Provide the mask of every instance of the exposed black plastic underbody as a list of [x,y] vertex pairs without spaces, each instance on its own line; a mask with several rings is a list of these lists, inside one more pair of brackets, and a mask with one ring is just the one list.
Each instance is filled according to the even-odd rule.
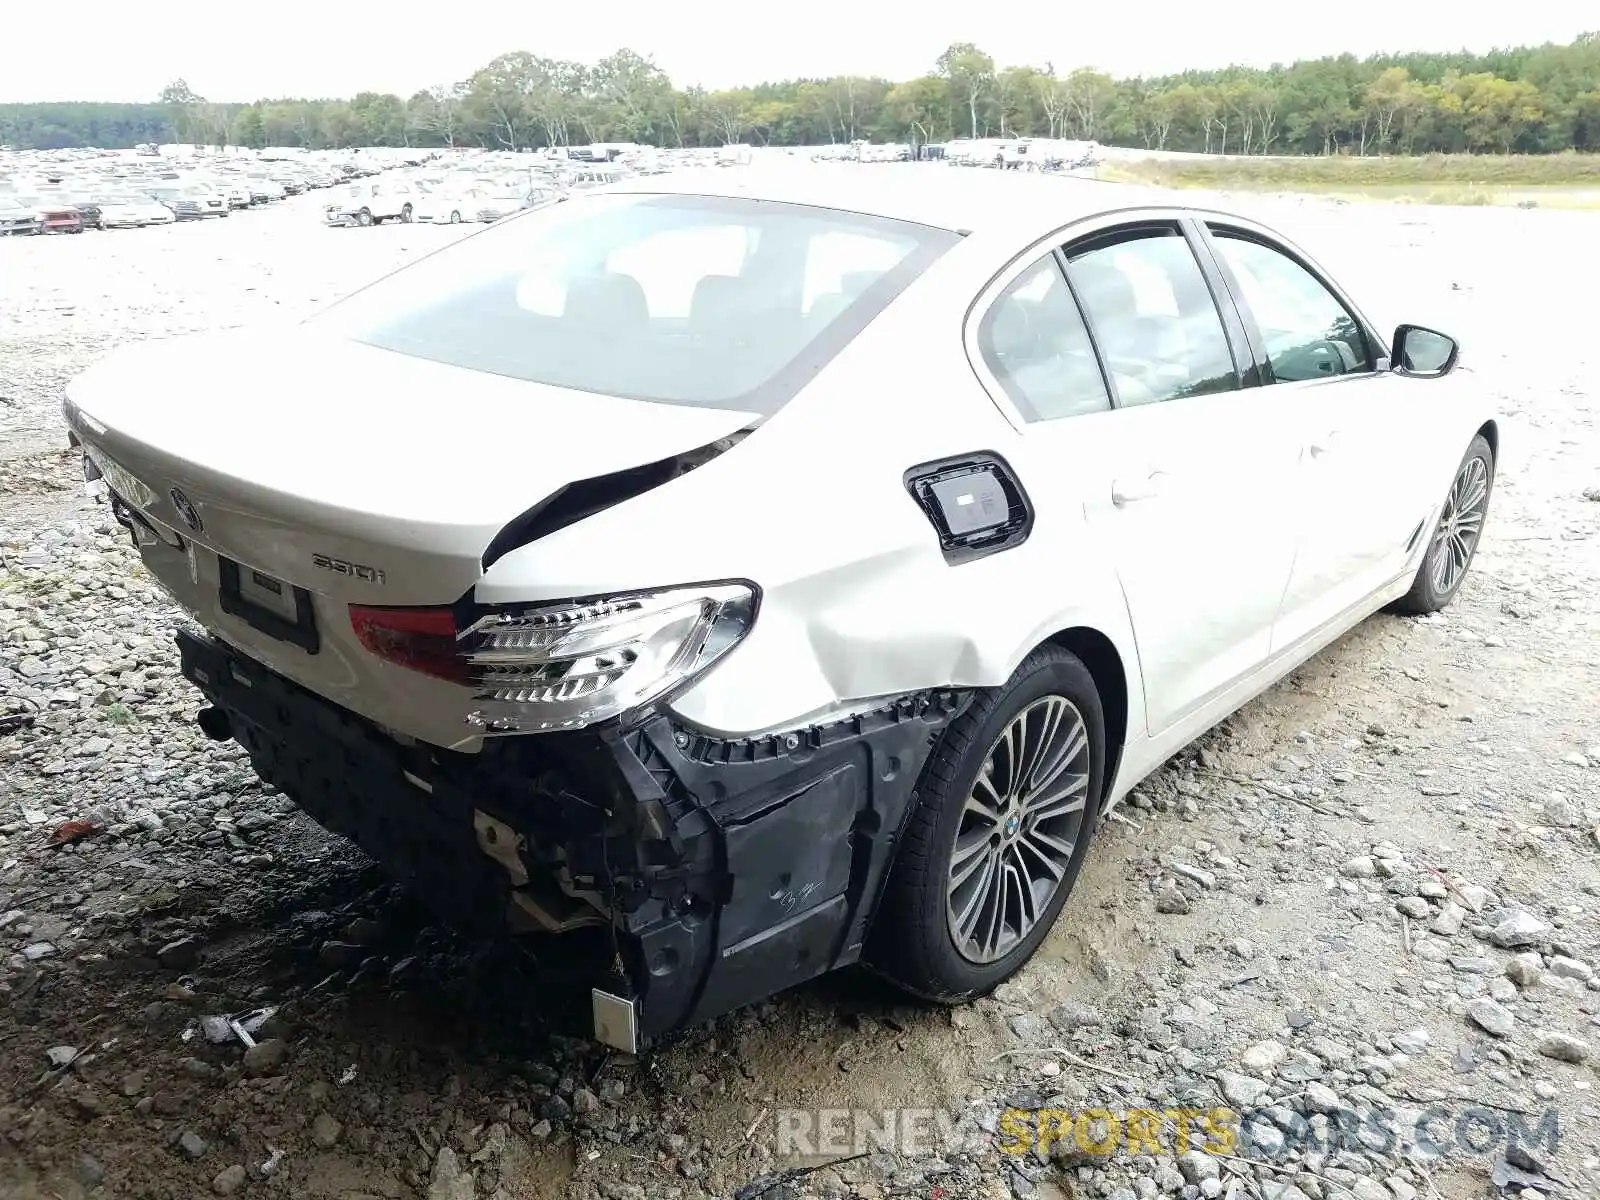
[[634,998],[640,1035],[654,1036],[718,1015],[858,959],[928,753],[942,728],[970,702],[970,692],[945,691],[903,696],[864,716],[753,740],[727,741],[687,731],[659,712],[633,725],[489,740],[477,755],[402,744],[370,722],[313,694],[210,638],[180,632],[183,673],[220,709],[264,780],[283,791],[324,827],[349,837],[456,923],[497,935],[506,929],[514,880],[486,854],[474,823],[484,813],[514,830],[530,877],[566,878],[569,891],[598,893],[610,914],[591,977],[574,981]]

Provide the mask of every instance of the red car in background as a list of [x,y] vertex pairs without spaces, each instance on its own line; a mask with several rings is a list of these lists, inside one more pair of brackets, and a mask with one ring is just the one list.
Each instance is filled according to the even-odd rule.
[[81,233],[85,227],[82,215],[69,201],[61,198],[32,195],[12,197],[15,202],[34,211],[40,222],[37,233]]

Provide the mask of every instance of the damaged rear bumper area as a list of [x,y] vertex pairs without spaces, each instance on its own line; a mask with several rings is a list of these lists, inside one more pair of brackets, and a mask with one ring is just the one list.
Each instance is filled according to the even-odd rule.
[[183,671],[215,707],[201,714],[201,726],[216,739],[234,738],[249,752],[258,773],[328,829],[351,839],[444,916],[476,932],[569,935],[582,965],[565,976],[579,987],[589,1031],[598,1041],[631,1051],[640,1040],[713,1017],[858,959],[924,763],[940,731],[970,701],[967,692],[944,691],[905,696],[846,721],[753,739],[728,741],[702,736],[657,713],[640,724],[492,739],[471,755],[403,741],[208,637],[179,632]]

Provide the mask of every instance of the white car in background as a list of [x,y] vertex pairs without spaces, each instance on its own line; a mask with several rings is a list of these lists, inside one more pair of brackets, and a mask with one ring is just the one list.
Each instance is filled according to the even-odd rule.
[[489,191],[479,188],[457,188],[439,188],[419,198],[414,204],[413,217],[418,222],[453,224],[475,221],[480,207],[490,196]]
[[282,185],[264,173],[254,172],[246,176],[246,184],[250,190],[251,204],[258,204],[284,199],[287,194]]
[[101,204],[101,220],[103,229],[126,228],[173,224],[177,219],[172,209],[145,194],[119,194],[107,198]]
[[43,222],[39,214],[32,206],[19,203],[12,195],[0,193],[0,235],[32,235],[41,232]]
[[[1458,594],[1483,530],[1501,438],[1493,407],[1445,334],[1404,324],[1386,338],[1306,253],[1255,221],[1132,188],[1029,174],[885,167],[880,171],[685,174],[633,181],[519,215],[390,274],[293,328],[130,343],[70,383],[63,414],[150,571],[198,623],[176,634],[185,675],[207,699],[200,728],[243,745],[266,783],[372,854],[450,917],[500,932],[573,939],[596,1040],[623,1049],[860,960],[922,997],[955,1003],[992,990],[1034,955],[1068,900],[1100,819],[1170,755],[1382,607],[1431,614]],[[234,401],[234,420],[205,420],[220,393]]]
[[490,194],[480,201],[474,219],[487,223],[495,222],[525,209],[532,208],[556,199],[559,193],[552,189],[523,187],[503,189]]
[[332,226],[371,226],[393,220],[409,223],[413,220],[418,194],[406,183],[397,181],[381,183],[362,182],[348,186],[343,195],[324,206],[324,222]]

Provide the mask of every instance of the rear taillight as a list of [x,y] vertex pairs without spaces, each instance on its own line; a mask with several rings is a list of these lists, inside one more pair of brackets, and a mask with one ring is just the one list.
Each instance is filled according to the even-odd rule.
[[463,684],[471,682],[469,663],[459,652],[458,632],[453,611],[447,608],[385,607],[350,605],[349,612],[354,632],[365,648],[376,656],[401,666],[440,678]]
[[491,611],[461,630],[452,609],[350,606],[351,624],[364,647],[382,659],[431,676],[472,687],[483,707],[469,715],[468,722],[490,733],[526,732],[588,725],[646,705],[700,675],[736,645],[750,629],[755,614],[756,592],[746,584],[730,583],[609,596],[597,599]]

